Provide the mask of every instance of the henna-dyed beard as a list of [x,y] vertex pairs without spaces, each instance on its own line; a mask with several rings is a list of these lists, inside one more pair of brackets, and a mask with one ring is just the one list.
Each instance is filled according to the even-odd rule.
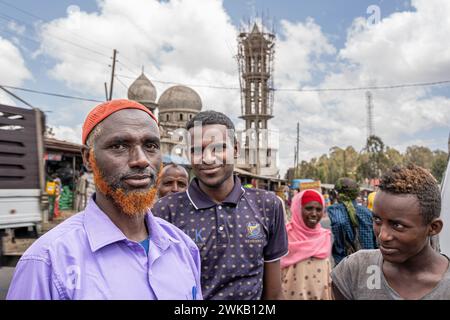
[[155,184],[148,191],[130,191],[126,192],[121,188],[114,187],[107,182],[97,164],[96,161],[93,150],[90,151],[90,162],[93,173],[94,181],[97,190],[106,196],[112,199],[116,205],[120,208],[122,212],[131,217],[143,216],[147,211],[155,202],[157,194],[157,187],[160,177],[159,175]]

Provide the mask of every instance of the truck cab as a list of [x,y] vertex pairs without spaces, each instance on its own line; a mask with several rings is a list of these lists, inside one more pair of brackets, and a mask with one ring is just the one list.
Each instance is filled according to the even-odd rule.
[[45,127],[45,119],[43,113],[38,109],[27,109],[4,105],[0,104],[0,241],[0,267],[3,260],[2,238],[6,231],[10,231],[14,235],[30,232],[36,236],[43,217],[41,204],[41,200],[44,193],[44,178],[43,139]]

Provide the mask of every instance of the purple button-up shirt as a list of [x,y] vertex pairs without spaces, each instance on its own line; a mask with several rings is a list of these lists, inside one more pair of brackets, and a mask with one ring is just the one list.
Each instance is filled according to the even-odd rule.
[[176,227],[160,218],[154,217],[150,211],[146,215],[146,221],[149,232],[149,251],[148,256],[140,243],[128,240],[122,232],[96,204],[92,197],[85,210],[68,219],[38,239],[24,254],[18,264],[6,299],[178,299],[202,299],[200,280],[200,258],[198,248],[191,239]]

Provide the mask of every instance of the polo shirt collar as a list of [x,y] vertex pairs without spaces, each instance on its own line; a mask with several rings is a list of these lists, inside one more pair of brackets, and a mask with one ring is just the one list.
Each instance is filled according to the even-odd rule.
[[[202,209],[207,209],[213,207],[218,204],[211,199],[201,190],[197,178],[194,178],[191,182],[186,192],[189,199],[193,205],[197,210]],[[222,204],[229,204],[235,207],[245,192],[240,180],[237,176],[234,176],[234,185],[232,190],[222,202]]]
[[[92,253],[110,244],[121,241],[127,240],[126,236],[123,233],[112,221],[98,206],[95,202],[93,197],[91,197],[85,209],[84,225]],[[150,236],[150,240],[163,250],[167,249],[172,243],[178,243],[179,241],[170,236],[155,220],[155,218],[149,209],[145,217]]]

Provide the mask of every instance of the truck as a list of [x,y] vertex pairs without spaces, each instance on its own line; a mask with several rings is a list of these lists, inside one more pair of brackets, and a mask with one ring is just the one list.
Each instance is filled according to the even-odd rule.
[[43,218],[42,200],[45,195],[45,189],[44,156],[44,147],[45,115],[37,108],[27,109],[0,104],[0,266],[5,260],[3,244],[3,238],[6,233],[12,234],[13,239],[17,237],[37,237]]

